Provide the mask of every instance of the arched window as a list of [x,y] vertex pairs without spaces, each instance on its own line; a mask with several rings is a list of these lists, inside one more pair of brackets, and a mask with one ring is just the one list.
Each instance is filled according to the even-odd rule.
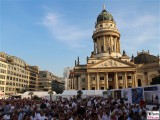
[[101,50],[103,53],[104,49],[103,46],[101,46]]
[[143,85],[141,83],[141,79],[138,79],[138,86],[139,86]]

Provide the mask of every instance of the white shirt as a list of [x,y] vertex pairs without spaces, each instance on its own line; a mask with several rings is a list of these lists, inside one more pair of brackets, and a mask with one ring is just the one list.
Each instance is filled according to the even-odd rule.
[[72,107],[75,107],[76,105],[76,103],[74,101],[72,104]]
[[72,116],[69,120],[73,120]]
[[91,101],[88,101],[87,104],[88,107],[91,106]]
[[11,115],[4,115],[3,118],[5,120],[11,119],[10,116]]
[[105,114],[103,115],[102,116],[102,120],[109,120],[109,117]]
[[35,117],[31,116],[30,115],[30,119],[33,120],[37,120],[36,117],[35,115]]

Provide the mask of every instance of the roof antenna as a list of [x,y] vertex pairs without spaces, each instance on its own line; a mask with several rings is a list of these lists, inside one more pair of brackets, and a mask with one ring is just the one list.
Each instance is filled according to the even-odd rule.
[[103,10],[107,9],[106,8],[105,4],[103,4]]

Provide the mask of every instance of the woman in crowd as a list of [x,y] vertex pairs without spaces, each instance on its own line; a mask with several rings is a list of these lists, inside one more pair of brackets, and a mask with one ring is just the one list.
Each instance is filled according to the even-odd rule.
[[22,99],[4,100],[0,100],[0,108],[4,109],[0,113],[2,120],[142,120],[146,119],[146,111],[145,104],[140,106],[139,105],[135,105],[125,104],[126,103],[122,100],[124,99],[116,100],[112,99],[114,98],[108,98],[110,99],[99,97],[88,97],[90,98],[86,98],[82,99],[83,98],[75,99],[77,98],[71,99],[61,98],[55,101],[40,100]]

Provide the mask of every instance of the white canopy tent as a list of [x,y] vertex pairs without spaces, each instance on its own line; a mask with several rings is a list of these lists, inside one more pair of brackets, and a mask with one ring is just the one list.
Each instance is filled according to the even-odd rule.
[[[82,93],[82,98],[85,98],[89,96],[103,96],[103,91],[105,90],[82,90],[83,94]],[[65,91],[61,94],[57,94],[53,97],[59,97],[66,98],[70,98],[77,95],[77,91],[79,90],[63,90]]]
[[[33,92],[33,96],[36,95],[39,97],[46,99],[48,99],[49,101],[50,97],[50,96],[47,91],[35,91],[37,92],[33,91],[27,91],[21,95],[22,100],[24,98],[31,98],[31,95],[27,95],[31,92]],[[53,93],[52,97],[57,93],[53,91]]]

